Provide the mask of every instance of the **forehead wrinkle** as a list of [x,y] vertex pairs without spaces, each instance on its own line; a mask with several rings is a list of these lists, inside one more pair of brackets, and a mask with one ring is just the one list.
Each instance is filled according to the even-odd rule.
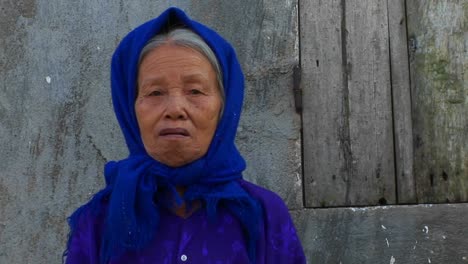
[[168,74],[167,70],[171,70],[175,69],[179,78],[183,81],[201,81],[199,80],[209,81],[209,70],[214,71],[210,68],[206,70],[206,66],[197,63],[189,62],[182,59],[180,63],[172,63],[161,66],[160,61],[152,63],[148,65],[143,65],[139,73],[141,79],[145,84],[147,80],[153,82],[161,82],[170,77],[166,75]]
[[157,58],[159,59],[149,62],[144,62],[140,67],[140,72],[142,71],[146,73],[148,72],[152,72],[154,71],[159,72],[159,70],[170,69],[174,68],[179,69],[187,70],[187,68],[193,67],[202,68],[201,59],[197,58],[198,61],[192,60],[186,60],[186,58],[175,58],[161,59]]
[[[200,68],[181,70],[176,75],[181,81],[186,82],[195,82],[202,81],[209,82],[210,80],[209,76],[209,72],[202,70],[200,66]],[[141,78],[143,83],[165,83],[168,78],[172,78],[165,73],[160,71],[156,71],[152,72],[151,71],[147,73],[141,73],[146,76]],[[182,67],[177,67],[178,70]]]

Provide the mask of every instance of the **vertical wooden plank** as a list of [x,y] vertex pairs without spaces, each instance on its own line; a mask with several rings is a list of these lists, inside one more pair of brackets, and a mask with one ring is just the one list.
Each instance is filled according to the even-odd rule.
[[378,204],[395,203],[395,185],[390,80],[387,7],[385,0],[375,1],[358,1],[301,1],[301,57],[303,72],[304,109],[303,118],[304,161],[306,196],[306,206],[333,206]]
[[349,116],[350,138],[352,158],[352,172],[349,176],[346,200],[348,204],[363,205],[381,203],[379,204],[395,203],[395,185],[392,114],[390,80],[388,32],[387,4],[386,0],[371,1],[353,0],[346,2],[345,11],[347,36],[346,40],[347,60],[347,86],[349,101]]
[[410,69],[412,98],[414,150],[414,175],[416,182],[417,197],[419,202],[468,202],[468,97],[468,1],[458,1],[448,0],[432,1],[416,0],[407,2],[407,12],[410,49]]
[[387,0],[388,6],[389,28],[391,78],[393,105],[394,135],[395,143],[395,157],[398,203],[416,203],[416,195],[413,171],[413,147],[411,105],[411,99],[408,58],[406,21],[405,4],[405,0],[397,0],[395,1]]
[[346,204],[344,196],[347,187],[346,180],[349,173],[344,155],[346,146],[346,140],[342,131],[347,130],[343,106],[345,102],[343,87],[344,73],[342,59],[341,33],[342,16],[340,0],[320,1],[300,1],[300,40],[303,100],[303,124],[305,205],[309,207],[326,206],[337,206]]

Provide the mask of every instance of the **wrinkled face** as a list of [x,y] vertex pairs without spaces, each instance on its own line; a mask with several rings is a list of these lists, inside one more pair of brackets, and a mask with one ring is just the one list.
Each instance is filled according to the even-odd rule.
[[179,167],[200,158],[207,152],[217,126],[222,103],[221,95],[219,91],[215,71],[208,60],[199,52],[189,48],[172,45],[164,45],[158,47],[147,54],[140,65],[138,75],[138,94],[135,104],[135,109],[142,140],[147,153],[156,160],[171,167]]

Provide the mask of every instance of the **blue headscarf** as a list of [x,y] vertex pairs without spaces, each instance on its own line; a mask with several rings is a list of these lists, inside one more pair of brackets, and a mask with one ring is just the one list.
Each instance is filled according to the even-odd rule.
[[[239,220],[244,230],[251,262],[255,262],[256,242],[260,234],[262,212],[261,205],[242,188],[238,182],[246,165],[234,142],[242,106],[244,85],[244,78],[233,48],[219,35],[209,28],[191,19],[182,11],[176,8],[169,8],[158,17],[136,28],[123,39],[113,55],[111,70],[111,82],[114,110],[123,133],[130,153],[128,158],[115,162],[108,162],[105,167],[106,187],[100,191],[86,204],[73,213],[69,219],[71,238],[78,224],[80,215],[86,210],[99,213],[106,203],[106,216],[100,251],[102,264],[128,251],[143,249],[156,236],[159,222],[159,210],[162,205],[154,201],[154,194],[160,188],[167,188],[174,191],[176,186],[187,186],[183,199],[188,203],[197,200],[203,201],[210,219],[215,219],[220,201]],[[176,168],[169,167],[151,158],[146,152],[141,138],[134,107],[136,97],[138,64],[140,52],[150,39],[172,25],[183,25],[202,37],[216,55],[222,71],[225,97],[224,110],[209,148],[205,156],[189,164]]]

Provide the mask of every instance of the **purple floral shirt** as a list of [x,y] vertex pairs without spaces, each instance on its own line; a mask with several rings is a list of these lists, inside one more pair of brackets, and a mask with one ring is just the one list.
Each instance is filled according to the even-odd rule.
[[[163,264],[176,263],[204,263],[208,264],[249,263],[246,243],[240,223],[226,210],[219,208],[216,222],[209,221],[205,210],[198,210],[188,217],[184,219],[166,210],[160,210],[160,227],[156,239],[143,251],[126,253],[118,259],[111,261],[111,264],[146,263],[159,263]],[[306,263],[303,251],[287,208],[279,196],[272,192],[248,182],[241,180],[241,184],[249,193],[263,204],[265,216],[262,234],[257,244],[257,264],[263,264],[285,263],[298,264]],[[71,239],[71,243],[66,261],[67,264],[98,264],[99,257],[100,239],[104,219],[86,214],[86,216],[82,218],[75,234]]]

